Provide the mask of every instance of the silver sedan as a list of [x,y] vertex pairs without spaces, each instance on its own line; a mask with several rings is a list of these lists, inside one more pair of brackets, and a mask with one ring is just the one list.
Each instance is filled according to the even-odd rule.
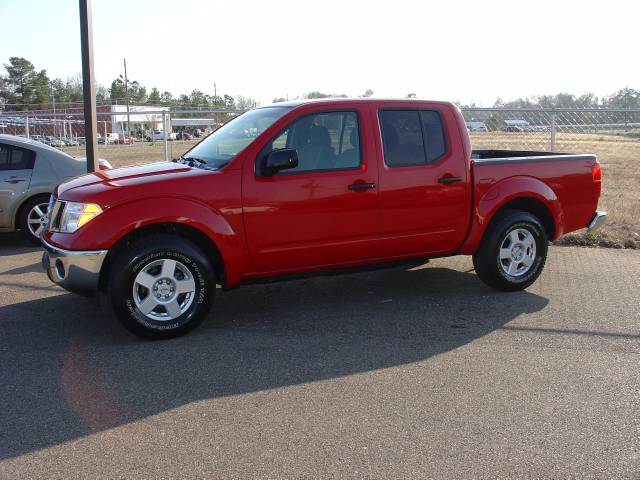
[[[39,243],[39,237],[46,224],[49,198],[56,185],[70,178],[86,173],[86,159],[73,157],[48,145],[21,137],[9,135],[0,135],[0,232],[11,232],[20,229],[31,242]],[[107,161],[100,160],[100,169],[111,168]]]

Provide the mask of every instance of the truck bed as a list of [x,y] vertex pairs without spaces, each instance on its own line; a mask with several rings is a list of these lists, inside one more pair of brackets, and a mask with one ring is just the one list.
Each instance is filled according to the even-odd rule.
[[[592,219],[598,203],[599,189],[594,188],[593,167],[597,160],[594,154],[583,154],[506,150],[472,150],[472,167],[474,187],[474,197],[478,202],[478,214],[482,217],[491,213],[483,211],[483,204],[492,204],[495,198],[510,199],[518,196],[525,192],[532,198],[545,198],[547,203],[556,205],[554,215],[562,219],[551,239],[555,239],[560,234],[586,227]],[[481,223],[482,218],[477,218],[476,222]]]

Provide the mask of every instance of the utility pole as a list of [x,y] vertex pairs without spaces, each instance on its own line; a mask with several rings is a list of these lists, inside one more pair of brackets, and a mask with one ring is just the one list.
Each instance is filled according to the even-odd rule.
[[130,139],[131,139],[130,115],[130,107],[128,91],[128,78],[127,74],[126,57],[124,60],[124,69],[125,91],[126,100],[127,116],[127,134]]
[[98,163],[96,155],[97,151],[97,142],[96,138],[97,130],[95,89],[94,78],[93,46],[92,23],[92,13],[91,0],[79,0],[80,25],[81,43],[82,68],[83,82],[83,99],[87,165],[87,171],[90,173],[98,170]]
[[55,123],[56,119],[55,112],[56,114],[55,98],[53,86],[53,83],[50,84],[51,89],[52,99],[54,121],[53,126],[53,136],[56,136],[56,125]]

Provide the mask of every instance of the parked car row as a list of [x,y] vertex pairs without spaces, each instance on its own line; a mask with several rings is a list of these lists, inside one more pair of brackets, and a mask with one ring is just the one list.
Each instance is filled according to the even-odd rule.
[[[160,130],[154,130],[146,135],[145,139],[147,142],[165,140],[165,132]],[[177,134],[174,132],[168,132],[167,135],[167,140],[172,141],[177,139]]]
[[75,146],[80,144],[78,140],[73,138],[67,137],[48,136],[36,135],[31,135],[30,137],[32,140],[40,142],[50,146],[56,147]]

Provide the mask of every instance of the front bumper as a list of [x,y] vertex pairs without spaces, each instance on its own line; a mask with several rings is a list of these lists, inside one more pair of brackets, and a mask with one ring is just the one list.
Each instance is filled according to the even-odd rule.
[[101,269],[108,250],[84,251],[71,251],[52,246],[43,239],[40,239],[45,250],[42,259],[42,265],[51,281],[72,292],[87,295],[95,294],[98,290],[99,278]]
[[605,222],[606,221],[607,213],[605,212],[600,211],[596,211],[596,212],[593,218],[588,226],[588,231],[592,232],[596,230],[602,226]]

